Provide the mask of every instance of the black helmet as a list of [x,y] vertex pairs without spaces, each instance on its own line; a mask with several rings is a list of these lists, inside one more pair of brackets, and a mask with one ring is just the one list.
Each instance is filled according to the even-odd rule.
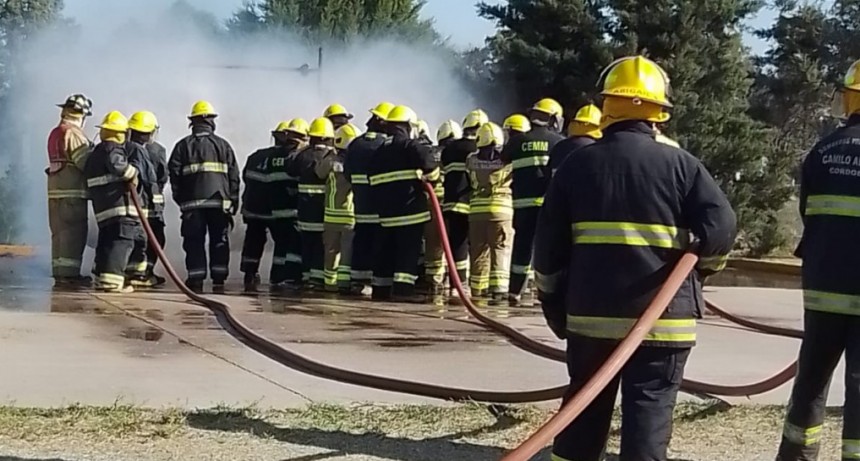
[[69,96],[63,104],[57,104],[58,107],[71,109],[78,112],[82,113],[86,116],[92,116],[92,110],[91,112],[93,101],[82,94],[75,94],[70,96]]

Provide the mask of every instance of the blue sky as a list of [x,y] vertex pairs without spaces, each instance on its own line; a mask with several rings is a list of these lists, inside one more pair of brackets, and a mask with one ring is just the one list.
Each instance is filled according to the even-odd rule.
[[[434,19],[437,30],[444,36],[448,36],[453,44],[460,47],[465,47],[482,44],[485,37],[493,33],[494,28],[491,22],[478,17],[475,6],[476,0],[427,0],[423,13],[425,17]],[[209,11],[220,17],[225,18],[242,5],[242,0],[187,0],[198,8]],[[99,20],[91,14],[93,0],[65,0],[67,15],[74,17],[80,22],[86,25],[88,19]],[[763,10],[757,17],[749,21],[748,25],[757,28],[765,27],[776,17],[772,11]],[[748,35],[746,42],[757,54],[766,49],[766,43]],[[123,3],[138,3],[132,0],[118,0],[110,2],[110,7],[120,9],[124,7]],[[498,3],[502,0],[485,0],[489,3]],[[108,5],[99,5],[99,9]]]

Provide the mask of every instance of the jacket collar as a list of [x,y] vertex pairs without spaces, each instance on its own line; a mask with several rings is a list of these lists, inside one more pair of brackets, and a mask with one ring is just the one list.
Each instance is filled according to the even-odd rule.
[[623,121],[617,122],[603,129],[604,135],[611,134],[622,131],[646,134],[654,137],[655,133],[652,125],[650,122],[638,120],[627,120]]

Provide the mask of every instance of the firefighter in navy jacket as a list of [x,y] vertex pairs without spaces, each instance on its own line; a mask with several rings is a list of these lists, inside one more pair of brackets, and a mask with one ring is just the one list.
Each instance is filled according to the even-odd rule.
[[539,218],[535,243],[536,283],[547,323],[559,338],[567,338],[570,385],[568,396],[575,394],[607,358],[643,312],[684,252],[691,249],[701,255],[696,273],[691,274],[670,303],[669,307],[623,370],[578,419],[556,437],[552,453],[559,459],[582,461],[602,460],[618,387],[621,382],[623,414],[621,460],[666,461],[666,451],[671,436],[672,412],[687,358],[696,338],[695,328],[703,303],[700,278],[722,269],[736,236],[736,218],[728,201],[703,165],[686,151],[657,141],[653,125],[668,120],[668,79],[660,66],[638,55],[616,61],[604,73],[604,138],[567,158],[550,185]]

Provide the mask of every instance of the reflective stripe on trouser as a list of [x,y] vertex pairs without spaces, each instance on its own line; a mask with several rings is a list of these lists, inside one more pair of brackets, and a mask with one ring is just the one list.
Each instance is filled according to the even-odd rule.
[[460,278],[466,284],[470,257],[469,250],[469,219],[467,214],[452,212],[445,212],[444,215],[449,241],[455,262],[457,271]]
[[353,229],[345,226],[327,225],[323,235],[323,239],[325,251],[324,265],[325,277],[325,284],[330,287],[337,286],[343,288],[348,288],[350,283],[349,271],[351,264]]
[[438,230],[437,220],[434,213],[431,220],[425,223],[424,234],[425,239],[424,252],[424,273],[425,277],[429,283],[440,285],[444,282],[445,276],[445,262],[441,239]]
[[127,276],[132,277],[130,276],[142,277],[146,275],[146,271],[148,266],[146,253],[148,244],[146,235],[141,228],[141,231],[138,239],[135,239],[133,248],[128,261],[125,272]]
[[324,284],[324,258],[325,250],[323,242],[323,232],[302,231],[301,235],[303,278],[318,284]]
[[207,271],[207,263],[206,238],[208,233],[209,243],[208,248],[209,269],[213,281],[223,281],[229,276],[228,270],[230,254],[229,241],[229,221],[228,216],[223,210],[209,208],[207,209],[196,209],[185,212],[182,216],[181,233],[183,244],[188,281],[201,282],[206,279]]
[[689,244],[690,235],[687,230],[660,224],[650,224],[627,222],[577,222],[572,224],[573,243],[578,245],[589,244],[608,244],[638,246],[648,246],[671,249],[685,249]]
[[298,228],[298,221],[294,218],[287,219],[276,219],[269,221],[269,227],[274,243],[273,261],[270,273],[270,283],[290,282],[297,283],[301,282],[303,272],[301,234]]
[[833,373],[844,352],[845,356],[845,399],[843,409],[843,460],[860,460],[857,443],[860,438],[860,317],[806,310],[804,314],[804,334],[799,355],[797,375],[794,382],[789,402],[777,459],[781,461],[804,461],[818,459],[827,398]]
[[375,293],[378,286],[384,294],[389,282],[392,289],[392,293],[396,295],[411,295],[414,291],[414,284],[418,276],[415,272],[417,268],[417,263],[421,250],[424,225],[419,223],[414,225],[391,228],[381,227],[379,236],[376,241],[374,273],[373,282]]
[[806,289],[803,294],[804,300],[804,308],[808,310],[856,316],[860,316],[860,295],[851,295]]
[[[157,244],[163,249],[165,249],[166,238],[165,235],[165,223],[161,217],[150,217],[148,221],[152,230],[155,235]],[[158,259],[153,243],[150,241],[147,245],[146,255],[147,265],[147,274],[152,275],[156,266]]]
[[[621,459],[649,460],[666,460],[669,442],[672,434],[672,420],[674,407],[688,357],[690,348],[654,347],[642,346],[636,351],[620,372],[575,421],[565,428],[554,440],[552,452],[559,459],[575,461],[594,461],[603,460],[619,385],[621,389]],[[568,338],[567,359],[570,386],[564,398],[564,404],[588,381],[614,350],[616,343],[596,341],[580,337]]]
[[540,208],[535,207],[531,208],[515,209],[513,221],[514,233],[514,240],[511,261],[511,276],[509,293],[517,295],[522,295],[525,289],[528,277],[528,273],[513,270],[514,268],[531,267],[532,263],[533,249],[533,243],[538,216],[540,212]]
[[100,283],[121,287],[125,280],[125,274],[131,254],[135,246],[135,242],[143,239],[141,226],[138,222],[128,219],[119,219],[100,228],[96,253],[96,266],[95,271],[98,275]]
[[241,256],[240,271],[249,276],[258,275],[261,260],[268,238],[267,231],[269,227],[266,220],[248,218],[247,215],[244,219],[246,226]]
[[358,284],[370,285],[372,281],[374,260],[374,252],[376,244],[375,239],[379,232],[380,227],[378,223],[362,223],[360,222],[355,225],[353,239],[351,265],[351,281]]
[[[629,333],[637,319],[605,317],[567,315],[567,331],[572,334],[595,339],[622,339]],[[659,319],[655,325],[645,337],[644,342],[679,343],[690,343],[696,341],[696,319]]]
[[510,264],[510,254],[513,241],[513,231],[511,221],[470,220],[469,236],[471,259],[471,267],[470,286],[472,290],[489,290],[493,293],[507,293],[509,288],[508,268]]
[[48,203],[49,225],[51,231],[52,273],[53,277],[77,277],[81,275],[81,266],[88,235],[88,201],[76,198],[67,199],[50,199]]

